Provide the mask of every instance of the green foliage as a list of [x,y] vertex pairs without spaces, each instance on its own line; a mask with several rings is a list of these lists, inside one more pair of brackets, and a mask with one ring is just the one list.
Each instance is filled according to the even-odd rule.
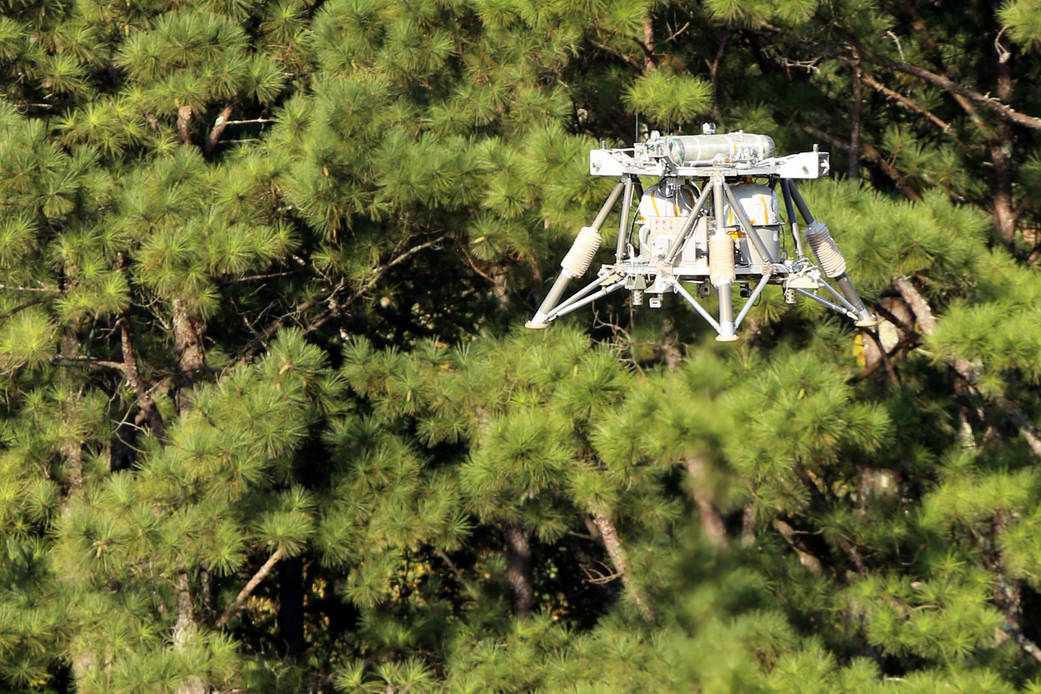
[[[553,1],[229,0],[114,2],[0,2],[0,690],[37,692],[374,691],[1039,692],[1036,655],[1041,521],[1036,457],[1041,341],[1036,253],[1041,177],[1037,131],[1039,10],[1027,0],[949,8],[927,3]],[[805,301],[790,307],[772,287],[749,310],[743,344],[721,345],[675,300],[658,314],[604,301],[544,333],[521,330],[576,232],[592,218],[615,181],[588,176],[588,149],[630,145],[637,128],[694,132],[703,120],[775,137],[779,154],[827,148],[837,178],[801,186],[812,211],[832,229],[857,287],[884,319],[877,341]],[[601,229],[609,246],[621,221],[613,211]]]
[[645,113],[654,120],[663,122],[666,128],[679,128],[685,123],[692,123],[709,111],[711,104],[710,86],[703,80],[683,74],[673,74],[662,71],[652,71],[642,75],[634,82],[626,93],[626,104],[632,111]]

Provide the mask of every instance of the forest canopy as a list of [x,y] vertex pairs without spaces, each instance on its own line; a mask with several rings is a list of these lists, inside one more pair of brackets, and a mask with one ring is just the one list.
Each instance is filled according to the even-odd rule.
[[[1041,692],[1041,208],[1041,4],[1034,0],[950,4],[923,0],[584,0],[140,0],[0,0],[0,690],[32,692],[828,692]],[[578,230],[590,223],[615,181],[588,176],[591,147],[630,147],[653,131],[695,134],[703,123],[773,136],[779,153],[830,151],[833,177],[802,185],[804,198],[833,232],[879,330],[860,329],[808,301],[790,305],[771,287],[751,309],[737,344],[725,345],[674,296],[661,309],[635,308],[620,293],[537,332],[524,330]],[[602,228],[607,241],[620,222],[616,211]]]

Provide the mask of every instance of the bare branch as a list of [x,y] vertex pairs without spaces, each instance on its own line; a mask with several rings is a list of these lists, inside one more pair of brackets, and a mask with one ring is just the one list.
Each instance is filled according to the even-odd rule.
[[207,154],[211,153],[218,143],[223,132],[229,123],[228,119],[232,111],[232,104],[229,103],[224,106],[219,113],[207,137],[204,149]]
[[706,490],[707,464],[703,456],[699,455],[688,455],[683,460],[691,479],[692,494],[700,517],[702,530],[709,542],[716,547],[723,547],[727,546],[726,528],[719,510],[711,496]]
[[[342,280],[334,286],[303,302],[270,323],[255,337],[246,346],[234,363],[242,363],[247,361],[281,328],[291,321],[299,318],[324,302],[329,301],[348,288],[346,280]],[[441,242],[448,238],[448,234],[442,234],[433,240],[417,245],[401,253],[386,263],[376,268],[370,277],[338,305],[323,312],[308,328],[308,332],[314,330],[328,319],[335,310],[339,311],[362,296],[376,285],[390,269],[404,262],[416,254]]]
[[869,74],[862,73],[861,78],[863,82],[872,88],[905,108],[921,115],[945,132],[949,131],[951,127],[950,123],[943,120],[930,111],[909,98],[885,86]]
[[645,53],[644,66],[644,71],[650,71],[656,69],[657,65],[657,61],[654,55],[655,50],[654,33],[654,25],[649,10],[644,16],[642,29],[643,31],[643,42],[640,44]]
[[722,115],[718,97],[718,78],[719,68],[722,62],[730,36],[730,32],[725,29],[719,44],[716,54],[713,60],[709,65],[711,96],[713,115],[718,125],[722,120]]
[[592,522],[599,532],[601,540],[612,562],[617,573],[621,575],[622,581],[627,593],[641,614],[645,621],[649,623],[654,621],[654,617],[647,600],[633,579],[629,570],[627,554],[622,544],[616,528],[612,520],[602,513],[598,513],[593,516]]
[[663,42],[666,43],[671,41],[679,36],[687,30],[691,26],[691,22],[689,19],[684,25],[669,35]]
[[226,126],[236,125],[257,124],[263,124],[275,122],[278,119],[270,118],[257,118],[253,119],[231,120],[225,121]]
[[50,363],[55,366],[70,367],[80,367],[110,369],[125,373],[125,365],[121,362],[94,359],[90,357],[55,357],[50,360]]
[[630,56],[624,54],[618,50],[598,41],[590,39],[590,44],[599,49],[611,55],[624,61],[625,63],[638,70],[642,70],[643,66],[640,62]]
[[0,290],[27,292],[36,292],[59,293],[59,289],[56,287],[29,287],[0,284]]
[[971,102],[987,109],[1007,120],[1034,130],[1041,130],[1041,118],[1020,113],[998,100],[987,96],[947,77],[913,64],[877,57],[873,60],[883,66],[894,70],[915,76],[950,93],[964,98]]
[[48,302],[57,297],[57,293],[56,295],[40,297],[23,303],[1,314],[0,315],[0,320],[5,320],[25,309],[35,305]]
[[852,50],[851,68],[853,73],[851,81],[853,90],[850,115],[851,126],[849,146],[848,177],[852,179],[858,179],[860,175],[859,171],[860,161],[861,137],[862,95],[861,84],[862,70],[858,52],[854,46]]
[[796,536],[795,531],[790,524],[780,518],[774,518],[772,524],[789,546],[797,553],[801,564],[816,576],[823,576],[823,567],[820,559],[806,548],[802,542]]
[[240,608],[256,588],[270,572],[273,568],[284,556],[284,549],[278,548],[257,571],[238,594],[232,604],[224,612],[216,623],[216,628],[223,628]]
[[448,234],[443,234],[432,240],[415,246],[402,253],[390,261],[376,269],[367,281],[360,286],[354,293],[353,299],[359,297],[365,293],[377,283],[387,271],[405,261],[414,255],[443,241],[448,237]]

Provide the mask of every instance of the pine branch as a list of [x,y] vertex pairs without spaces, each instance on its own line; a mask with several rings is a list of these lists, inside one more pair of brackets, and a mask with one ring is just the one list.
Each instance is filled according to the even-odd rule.
[[1006,120],[1034,130],[1041,130],[1041,118],[1032,116],[1018,112],[995,98],[990,97],[953,80],[945,75],[936,73],[916,65],[900,61],[894,61],[880,57],[874,57],[874,62],[893,70],[915,76],[954,95],[962,97],[970,102],[989,110]]
[[814,576],[823,576],[823,568],[820,559],[806,548],[804,544],[796,536],[795,531],[790,524],[778,517],[773,519],[772,523],[774,527],[780,534],[787,544],[795,551],[799,558],[801,564],[811,572]]
[[[921,201],[921,195],[912,187],[906,181],[896,168],[891,165],[873,145],[865,141],[861,141],[861,157],[878,166],[910,200]],[[814,126],[799,123],[798,127],[808,134],[824,141],[836,148],[846,152],[850,151],[849,144],[834,136]]]
[[50,364],[54,366],[69,367],[79,367],[98,368],[115,370],[126,373],[125,363],[106,360],[102,360],[89,357],[55,357],[50,360]]
[[[906,277],[898,277],[893,280],[894,286],[914,313],[917,322],[925,335],[929,335],[936,329],[936,319],[927,301]],[[1013,424],[1027,443],[1034,455],[1041,459],[1041,434],[1027,415],[1013,403],[1002,395],[991,399]],[[977,386],[979,375],[976,368],[967,360],[951,356],[946,361],[956,374],[961,377],[975,394],[982,396]]]
[[265,562],[250,579],[238,594],[232,604],[224,612],[216,623],[218,629],[223,628],[240,608],[257,587],[284,556],[284,548],[278,548]]
[[[291,321],[300,320],[309,312],[317,306],[332,299],[348,289],[347,281],[343,279],[333,287],[321,292],[313,298],[301,302],[295,307],[270,323],[246,345],[234,363],[243,363],[250,360],[258,349],[265,346],[270,338],[280,329]],[[334,308],[329,308],[313,319],[309,324],[305,332],[311,332],[325,322],[335,311],[341,311],[375,286],[390,269],[404,262],[416,254],[441,242],[448,238],[448,234],[443,234],[432,240],[415,246],[403,252],[391,260],[375,269],[370,277]]]
[[945,132],[949,132],[951,128],[951,124],[943,120],[937,116],[931,111],[909,98],[887,87],[872,76],[866,73],[861,73],[861,80],[870,87],[907,109],[919,114],[924,117]]
[[0,290],[27,292],[36,292],[59,293],[59,289],[56,287],[29,287],[0,284]]
[[0,320],[5,320],[25,309],[38,304],[49,302],[59,295],[55,294],[54,295],[41,297],[25,302],[15,307],[4,313],[0,314]]

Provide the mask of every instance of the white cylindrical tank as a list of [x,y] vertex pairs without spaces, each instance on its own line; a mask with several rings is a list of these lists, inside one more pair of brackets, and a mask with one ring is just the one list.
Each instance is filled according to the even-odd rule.
[[664,258],[673,241],[680,232],[685,218],[691,213],[698,197],[696,190],[688,184],[663,181],[646,189],[643,194],[638,205],[636,222],[640,247],[640,257],[646,261]]
[[748,161],[765,159],[774,156],[775,144],[772,138],[766,135],[738,132],[723,134],[712,134],[677,136],[668,138],[667,146],[670,158],[678,165],[688,165],[700,163],[709,163],[719,157],[726,161]]
[[[769,186],[749,183],[731,185],[730,189],[739,204],[753,226],[766,226],[779,224],[779,202],[777,196]],[[725,227],[738,227],[739,223],[732,210],[728,199],[725,199],[724,205],[725,221]]]
[[696,193],[692,186],[686,184],[682,185],[669,186],[663,181],[646,189],[641,197],[637,210],[637,223],[641,225],[646,223],[650,217],[660,217],[685,216],[690,213],[696,201]]
[[[730,185],[730,189],[747,218],[757,230],[766,247],[775,257],[779,257],[780,233],[779,203],[777,196],[769,186],[758,184],[747,183]],[[767,262],[766,258],[761,258],[747,238],[728,200],[724,201],[724,223],[728,231],[737,241],[742,258],[749,264],[756,265]]]

